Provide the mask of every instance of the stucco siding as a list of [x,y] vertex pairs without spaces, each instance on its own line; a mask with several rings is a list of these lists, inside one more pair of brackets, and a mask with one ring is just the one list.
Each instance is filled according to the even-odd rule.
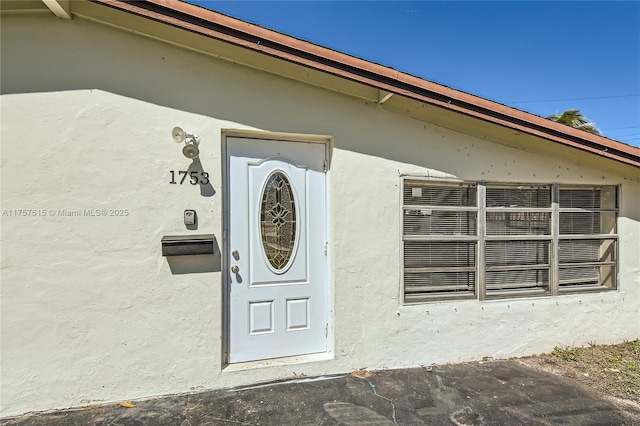
[[[310,376],[366,368],[391,368],[496,357],[518,356],[552,350],[553,346],[619,342],[640,337],[640,183],[608,172],[582,166],[578,150],[573,161],[566,160],[567,148],[559,148],[557,157],[512,148],[389,112],[379,106],[81,19],[62,21],[44,14],[2,16],[1,129],[2,212],[33,208],[37,213],[3,215],[1,233],[1,415],[260,382],[303,374]],[[401,214],[400,188],[403,175],[482,181],[604,184],[620,186],[619,245],[619,291],[515,300],[438,302],[408,306],[401,305]],[[223,220],[222,130],[226,128],[332,135],[334,143],[329,171],[331,293],[333,358],[293,365],[284,362],[246,369],[223,368],[224,312],[221,256]],[[191,259],[162,257],[160,241],[164,235],[216,234],[216,254]],[[201,137],[199,164],[186,159],[169,135],[175,125]],[[170,185],[170,171],[190,168],[210,174],[210,186]],[[197,210],[198,232],[184,229],[183,210]]]

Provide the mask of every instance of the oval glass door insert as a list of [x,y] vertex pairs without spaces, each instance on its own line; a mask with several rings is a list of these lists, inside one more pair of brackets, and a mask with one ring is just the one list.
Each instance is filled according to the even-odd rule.
[[291,184],[286,174],[280,171],[275,171],[268,177],[261,196],[260,217],[261,237],[265,254],[271,266],[278,272],[282,271],[287,265],[293,254],[296,239],[297,221],[295,201]]

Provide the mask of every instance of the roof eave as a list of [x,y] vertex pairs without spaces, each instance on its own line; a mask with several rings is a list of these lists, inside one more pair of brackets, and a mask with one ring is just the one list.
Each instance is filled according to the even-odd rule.
[[89,0],[93,2],[115,8],[208,37],[213,38],[264,54],[392,93],[532,135],[640,168],[640,149],[623,143],[566,126],[529,113],[432,82],[377,64],[320,46],[181,1],[153,0],[130,2],[119,0]]

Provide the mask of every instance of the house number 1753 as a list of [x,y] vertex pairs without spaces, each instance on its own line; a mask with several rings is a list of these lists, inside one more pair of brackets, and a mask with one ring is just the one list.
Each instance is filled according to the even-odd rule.
[[192,185],[204,184],[203,185],[209,184],[209,174],[206,172],[190,171],[178,171],[170,170],[171,176],[170,184],[184,184],[186,179],[189,178],[189,183]]

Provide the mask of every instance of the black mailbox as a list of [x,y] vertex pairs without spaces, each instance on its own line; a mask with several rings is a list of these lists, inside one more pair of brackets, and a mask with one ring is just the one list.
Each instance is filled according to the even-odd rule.
[[214,234],[206,234],[204,235],[193,235],[171,236],[164,236],[161,241],[162,245],[162,256],[198,255],[214,254]]

